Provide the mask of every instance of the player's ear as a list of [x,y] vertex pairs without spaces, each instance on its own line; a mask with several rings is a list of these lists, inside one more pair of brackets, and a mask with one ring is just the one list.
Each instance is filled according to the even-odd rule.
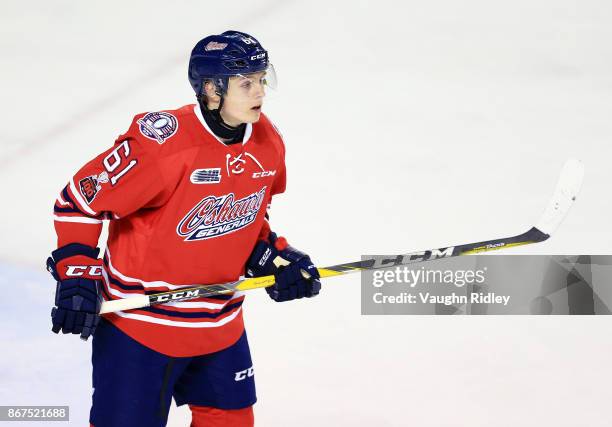
[[217,92],[216,86],[212,81],[208,81],[204,83],[203,94],[203,100],[206,104],[207,108],[212,109],[210,110],[216,109],[219,107],[221,99]]
[[219,95],[217,94],[217,90],[216,86],[213,82],[209,81],[206,81],[204,87],[204,93],[208,99],[214,102],[219,100]]

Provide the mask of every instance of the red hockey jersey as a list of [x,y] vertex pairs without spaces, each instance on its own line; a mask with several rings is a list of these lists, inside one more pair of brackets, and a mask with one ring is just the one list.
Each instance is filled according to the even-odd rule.
[[[103,293],[106,300],[160,292],[201,284],[212,284],[238,280],[244,273],[245,264],[258,238],[266,237],[269,229],[265,216],[272,195],[284,192],[286,179],[283,141],[276,129],[263,114],[257,123],[247,125],[243,143],[225,145],[209,129],[197,105],[188,105],[178,109],[136,115],[127,133],[118,137],[113,147],[95,158],[78,171],[63,190],[55,203],[54,215],[59,247],[74,241],[96,247],[104,219],[110,220],[107,248],[104,256]],[[233,344],[243,332],[242,307],[244,297],[240,292],[230,295],[171,303],[105,315],[114,324],[137,341],[159,352],[173,356],[188,356],[214,352]]]

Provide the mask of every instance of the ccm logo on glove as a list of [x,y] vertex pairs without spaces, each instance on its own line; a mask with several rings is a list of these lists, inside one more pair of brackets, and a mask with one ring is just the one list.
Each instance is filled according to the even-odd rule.
[[262,267],[265,265],[269,258],[272,253],[271,249],[269,248],[267,248],[265,252],[261,258],[258,263],[258,265]]
[[261,240],[257,242],[246,264],[246,277],[259,277],[274,274],[276,284],[266,287],[266,291],[271,298],[278,302],[288,301],[305,297],[310,298],[319,294],[321,287],[320,274],[308,255],[288,245],[286,239],[270,232],[267,240]]
[[80,277],[85,275],[90,276],[102,276],[102,266],[98,265],[85,266],[77,265],[70,265],[66,267],[65,276],[70,277]]
[[82,339],[87,340],[95,331],[100,319],[99,314],[103,298],[101,288],[102,260],[97,258],[100,249],[77,243],[72,243],[55,250],[47,260],[47,269],[52,275],[56,282],[55,305],[51,310],[52,330],[55,333],[63,332],[64,334],[71,333],[80,335]]

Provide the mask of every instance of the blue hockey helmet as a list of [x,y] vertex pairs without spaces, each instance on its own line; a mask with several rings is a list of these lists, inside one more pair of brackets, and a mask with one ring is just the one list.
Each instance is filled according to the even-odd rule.
[[203,92],[203,87],[206,80],[214,83],[218,92],[221,96],[226,93],[230,77],[244,75],[264,71],[268,72],[264,82],[268,86],[274,88],[276,79],[273,66],[269,61],[268,53],[255,38],[245,33],[234,31],[226,31],[219,35],[211,35],[201,40],[196,44],[191,53],[188,70],[188,78],[198,98]]

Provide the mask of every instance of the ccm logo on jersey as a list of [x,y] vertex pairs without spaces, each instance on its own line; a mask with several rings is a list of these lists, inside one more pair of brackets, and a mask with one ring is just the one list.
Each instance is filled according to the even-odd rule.
[[98,265],[90,266],[68,265],[65,275],[68,277],[78,277],[86,275],[89,276],[102,276],[102,266],[96,266]]
[[274,176],[276,174],[276,170],[273,170],[269,171],[265,171],[257,172],[253,173],[252,178],[262,178],[270,176]]
[[248,377],[253,377],[254,375],[254,371],[253,366],[249,368],[235,373],[235,379],[234,379],[236,382],[241,381],[247,378]]

